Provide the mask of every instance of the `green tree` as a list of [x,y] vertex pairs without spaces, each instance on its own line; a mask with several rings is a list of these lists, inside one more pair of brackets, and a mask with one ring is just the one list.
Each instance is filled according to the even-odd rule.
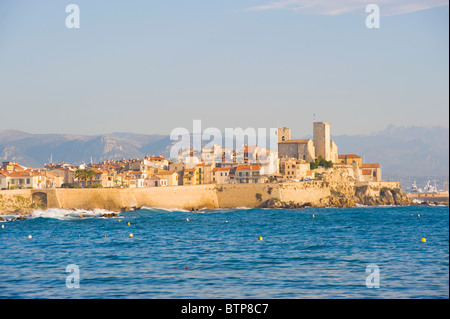
[[86,187],[87,185],[87,181],[90,180],[92,184],[92,180],[95,176],[97,174],[95,170],[89,169],[77,169],[74,175],[74,177],[78,179],[78,186],[80,186],[80,181],[83,180],[84,180],[85,184]]
[[94,170],[90,169],[86,169],[85,171],[86,177],[86,181],[89,180],[90,180],[90,181],[92,185],[92,179],[96,176],[97,172]]
[[310,168],[311,170],[316,169],[320,166],[327,168],[331,168],[333,167],[333,163],[330,159],[330,161],[326,161],[322,156],[319,156],[319,157],[315,159],[315,161],[310,163]]
[[78,183],[78,187],[80,187],[80,181],[85,179],[85,170],[83,169],[77,169],[75,172],[74,177],[77,179]]

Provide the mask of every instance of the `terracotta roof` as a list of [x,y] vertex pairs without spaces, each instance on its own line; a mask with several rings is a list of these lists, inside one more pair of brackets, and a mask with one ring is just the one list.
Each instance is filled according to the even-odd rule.
[[339,160],[340,159],[353,158],[361,158],[361,157],[355,154],[345,154],[341,155],[338,155]]
[[231,170],[231,167],[228,167],[224,168],[215,168],[212,170],[213,172],[220,171],[227,171]]
[[362,168],[378,168],[380,167],[379,163],[364,163],[359,166]]
[[261,169],[261,165],[238,165],[236,169],[237,170],[241,171],[242,170],[259,170]]
[[12,172],[7,175],[10,177],[28,177],[32,176],[32,174],[24,171],[14,171],[16,172]]
[[290,139],[292,140],[282,141],[278,143],[285,144],[294,143],[301,144],[305,144],[309,142],[309,141],[313,141],[310,139],[296,139],[294,140]]

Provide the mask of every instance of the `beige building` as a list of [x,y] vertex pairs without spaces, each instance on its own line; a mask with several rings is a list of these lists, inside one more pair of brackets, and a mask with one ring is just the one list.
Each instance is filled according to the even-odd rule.
[[261,175],[261,165],[239,165],[236,167],[235,178],[236,183],[260,183],[264,182],[268,178],[266,177]]
[[212,172],[213,166],[210,164],[204,163],[200,163],[202,164],[198,164],[194,167],[197,173],[197,184],[211,184],[212,180]]
[[278,142],[278,157],[286,157],[293,158],[310,162],[314,161],[315,157],[315,149],[313,141],[310,139],[299,139],[295,140],[287,140]]
[[291,157],[300,160],[304,160],[310,163],[320,156],[326,160],[334,163],[338,163],[338,149],[336,144],[330,138],[330,125],[326,122],[313,122],[313,140],[309,139],[291,139],[291,133],[290,129],[285,127],[279,128],[277,132],[278,142],[278,157]]
[[154,176],[158,178],[162,181],[166,181],[164,183],[160,182],[161,186],[178,186],[178,173],[174,171],[170,171],[161,169],[157,169],[151,173],[151,176]]
[[168,186],[167,180],[153,175],[154,176],[148,177],[144,180],[144,187],[161,187]]
[[310,164],[302,160],[298,160],[294,158],[282,158],[280,161],[280,166],[279,173],[282,175],[283,179],[294,181],[298,181],[302,180],[308,176],[308,172],[310,172]]
[[230,167],[227,167],[223,168],[214,168],[212,171],[212,183],[221,184],[229,183],[230,181],[230,173],[231,169]]
[[360,180],[364,181],[373,182],[379,182],[382,180],[381,177],[381,168],[379,163],[362,163],[359,167],[361,172],[360,175]]
[[183,173],[183,185],[197,185],[197,173],[196,169],[185,169]]
[[[57,176],[61,176],[63,180],[62,183],[68,183],[75,184],[74,179],[75,170],[70,168],[66,168],[60,167],[61,168],[56,168],[48,170],[48,172]],[[56,186],[59,187],[61,186]]]
[[338,155],[338,162],[342,164],[352,164],[355,162],[359,165],[363,164],[362,163],[362,158],[359,156],[355,154],[341,154],[343,155]]

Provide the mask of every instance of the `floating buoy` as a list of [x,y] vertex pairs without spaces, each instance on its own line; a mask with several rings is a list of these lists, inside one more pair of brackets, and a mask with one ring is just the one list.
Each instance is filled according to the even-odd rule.
[[425,242],[424,243],[426,242],[426,238],[421,238],[421,242]]
[[4,225],[2,223],[1,228],[4,229]]
[[32,235],[28,235],[28,239],[31,239],[32,237]]
[[189,222],[189,218],[186,218],[186,221]]
[[79,235],[78,233],[78,237],[81,237],[80,233]]
[[129,221],[127,224],[129,227],[131,225]]
[[106,235],[103,236],[106,237]]
[[120,218],[118,221],[119,222],[121,222]]
[[132,232],[131,234],[130,232],[129,237],[132,238],[133,236]]
[[315,215],[313,213],[312,218],[315,218]]
[[187,266],[185,266],[184,269],[188,270],[190,268]]
[[421,217],[419,213],[418,215],[419,219]]
[[228,223],[228,221],[225,221],[225,223]]
[[261,236],[259,236],[258,240],[261,241],[263,240],[263,237]]

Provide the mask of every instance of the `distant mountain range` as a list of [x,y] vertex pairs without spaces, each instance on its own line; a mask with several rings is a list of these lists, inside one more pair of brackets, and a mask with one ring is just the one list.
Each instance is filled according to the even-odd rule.
[[[9,160],[31,167],[42,167],[45,163],[49,163],[51,157],[55,163],[64,162],[78,164],[82,163],[97,162],[110,159],[141,158],[146,155],[160,155],[169,156],[170,147],[173,143],[167,135],[152,134],[116,133],[97,135],[37,134],[32,134],[15,130],[2,130],[0,134],[0,159],[4,161]],[[410,176],[449,176],[449,129],[444,127],[396,127],[391,125],[377,133],[369,135],[341,135],[332,137],[338,146],[339,154],[353,153],[362,156],[366,162],[378,162],[382,164],[383,174]]]

